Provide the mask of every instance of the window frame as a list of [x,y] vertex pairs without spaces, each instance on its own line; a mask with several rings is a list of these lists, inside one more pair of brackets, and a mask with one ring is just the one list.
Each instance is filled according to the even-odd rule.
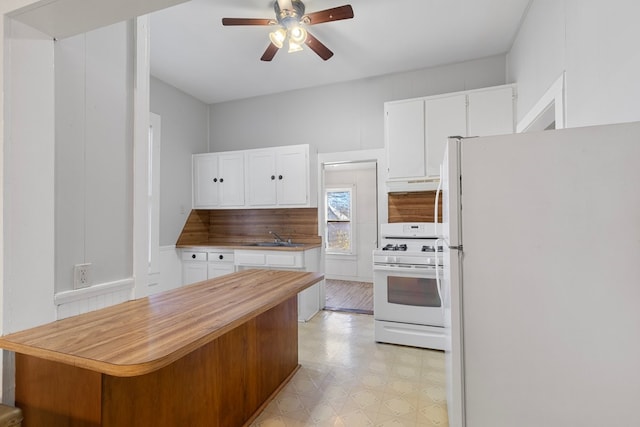
[[[356,196],[356,190],[355,185],[332,185],[326,187],[324,193],[324,210],[324,248],[326,254],[337,255],[355,255],[356,253],[355,243],[356,239],[356,210],[355,212],[356,206],[355,200]],[[350,195],[350,217],[348,221],[344,220],[329,220],[328,209],[329,211],[328,195],[333,192],[348,192]],[[350,223],[349,250],[338,250],[334,248],[329,248],[329,223]]]

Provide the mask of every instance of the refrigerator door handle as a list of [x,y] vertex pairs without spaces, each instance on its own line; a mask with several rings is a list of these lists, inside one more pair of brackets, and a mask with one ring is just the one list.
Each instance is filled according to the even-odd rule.
[[[440,277],[442,271],[438,262],[438,258],[436,255],[435,259],[436,281],[436,286],[438,294],[440,301],[440,306],[444,318],[444,302],[442,294],[442,281]],[[444,245],[444,239],[438,238],[435,243],[436,248],[441,240]],[[436,207],[437,210],[437,204]]]

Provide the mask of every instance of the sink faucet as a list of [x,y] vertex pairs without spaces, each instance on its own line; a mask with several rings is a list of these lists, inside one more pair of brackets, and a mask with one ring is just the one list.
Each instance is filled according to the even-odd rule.
[[269,231],[269,234],[273,235],[276,238],[274,239],[276,243],[280,243],[280,242],[284,243],[286,241],[278,235],[278,234],[273,231]]

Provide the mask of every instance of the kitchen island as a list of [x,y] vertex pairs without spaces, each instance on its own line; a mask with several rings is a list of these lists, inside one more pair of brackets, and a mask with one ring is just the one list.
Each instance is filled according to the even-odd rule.
[[251,421],[298,369],[297,294],[324,278],[318,273],[267,270],[248,270],[58,321],[0,338],[0,347],[16,352],[16,405],[24,411],[24,426],[179,426],[241,426]]

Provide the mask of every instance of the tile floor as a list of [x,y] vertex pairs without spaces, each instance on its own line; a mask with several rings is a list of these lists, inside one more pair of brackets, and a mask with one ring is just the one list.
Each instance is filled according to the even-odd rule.
[[369,315],[324,311],[320,311],[309,323],[299,324],[299,360],[302,367],[293,378],[253,423],[251,427],[283,427],[324,426],[347,427],[374,426],[415,427],[448,426],[446,403],[444,363],[444,353],[439,351],[375,343],[373,337],[373,317]]

